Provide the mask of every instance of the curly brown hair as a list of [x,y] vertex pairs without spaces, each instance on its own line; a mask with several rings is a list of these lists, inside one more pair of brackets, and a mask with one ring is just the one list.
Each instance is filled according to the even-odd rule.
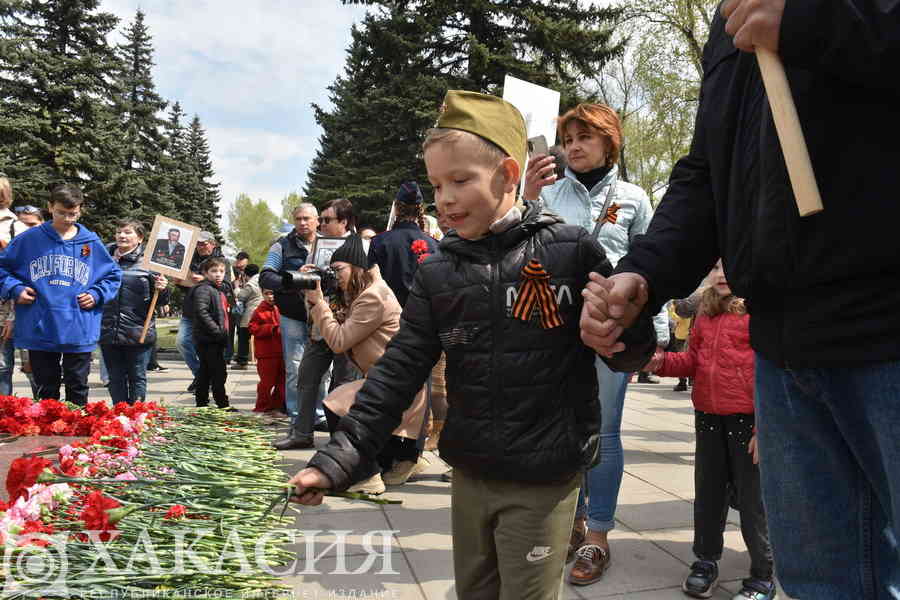
[[726,313],[742,315],[747,313],[744,299],[731,294],[727,296],[720,296],[714,287],[710,285],[701,295],[698,313],[713,317]]

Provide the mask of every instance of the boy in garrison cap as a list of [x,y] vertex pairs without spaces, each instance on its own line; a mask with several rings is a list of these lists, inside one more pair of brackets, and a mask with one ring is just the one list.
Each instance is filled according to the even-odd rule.
[[[506,598],[544,600],[558,597],[582,472],[594,463],[598,447],[598,391],[593,352],[581,343],[579,329],[583,290],[590,272],[612,272],[601,246],[581,227],[567,225],[537,204],[516,205],[516,193],[526,160],[526,126],[519,111],[499,98],[466,91],[449,91],[435,129],[429,131],[423,146],[425,162],[439,210],[453,230],[440,242],[440,252],[420,265],[401,318],[401,328],[378,363],[371,369],[350,413],[341,420],[331,440],[292,480],[300,503],[319,504],[325,489],[342,490],[374,473],[375,457],[444,350],[449,410],[439,444],[441,457],[454,467],[452,498],[454,561],[457,596],[470,600]],[[613,369],[636,371],[651,357],[656,343],[649,318],[623,333],[626,349],[607,360]],[[628,344],[639,337],[644,344]]]

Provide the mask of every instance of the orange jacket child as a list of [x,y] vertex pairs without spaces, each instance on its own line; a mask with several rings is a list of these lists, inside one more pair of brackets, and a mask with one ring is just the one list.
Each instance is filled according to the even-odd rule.
[[257,400],[254,411],[261,412],[284,411],[285,383],[285,370],[280,329],[280,313],[278,307],[264,299],[254,312],[249,323],[249,331],[254,337],[254,346],[258,373],[260,380],[257,386]]

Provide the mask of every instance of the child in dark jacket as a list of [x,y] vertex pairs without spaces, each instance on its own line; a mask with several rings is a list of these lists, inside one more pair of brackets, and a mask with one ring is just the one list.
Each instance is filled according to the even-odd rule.
[[262,289],[263,299],[254,312],[248,326],[250,334],[254,337],[254,344],[259,380],[257,387],[257,399],[254,412],[284,412],[285,368],[280,330],[280,311],[275,304],[274,290]]
[[731,294],[720,260],[710,274],[711,286],[702,293],[697,318],[692,330],[688,351],[683,353],[665,352],[644,368],[665,376],[694,378],[692,397],[695,408],[696,451],[695,455],[694,550],[697,559],[682,586],[686,594],[700,598],[712,596],[718,577],[717,563],[723,552],[723,535],[730,498],[733,492],[740,515],[742,534],[751,558],[750,576],[735,599],[768,600],[774,599],[773,563],[761,493],[754,421],[754,352],[750,345],[749,319],[743,301]]
[[[526,163],[526,126],[517,108],[498,98],[472,92],[448,91],[436,129],[427,132],[423,154],[438,208],[453,230],[440,243],[440,252],[420,264],[401,316],[400,329],[368,375],[348,414],[340,420],[331,440],[292,481],[299,503],[320,504],[324,489],[341,490],[374,474],[377,456],[444,350],[449,409],[439,445],[441,457],[453,466],[452,515],[456,593],[461,598],[558,598],[580,481],[597,456],[599,416],[596,354],[580,342],[581,293],[590,272],[611,273],[611,265],[595,239],[581,227],[567,225],[537,204],[516,205],[516,191]],[[656,346],[649,317],[623,333],[626,350],[610,359],[612,366],[624,372],[644,365]],[[643,344],[632,338],[636,329]]]
[[210,386],[217,408],[230,408],[225,389],[227,374],[225,356],[229,327],[229,304],[224,281],[227,264],[223,258],[212,257],[205,260],[200,267],[205,279],[191,290],[192,320],[192,330],[200,364],[196,379],[195,400],[198,407],[208,406]]

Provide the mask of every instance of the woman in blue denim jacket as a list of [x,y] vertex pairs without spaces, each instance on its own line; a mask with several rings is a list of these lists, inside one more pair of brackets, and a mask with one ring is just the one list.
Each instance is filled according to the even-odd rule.
[[[647,230],[653,211],[647,194],[637,186],[622,180],[617,166],[622,140],[620,118],[610,107],[598,104],[581,104],[558,119],[558,132],[567,166],[563,176],[557,181],[554,157],[538,155],[532,158],[527,171],[524,198],[530,200],[541,198],[546,207],[564,218],[567,223],[580,225],[595,235],[613,266],[626,254],[633,239]],[[598,357],[596,365],[600,387],[600,402],[602,414],[600,460],[588,473],[580,496],[569,549],[577,558],[569,575],[570,584],[587,585],[598,581],[610,563],[610,552],[607,535],[614,527],[614,516],[624,468],[623,450],[620,433],[623,405],[629,374],[612,372]],[[658,345],[664,348],[669,339],[668,317],[664,309],[654,320]]]

